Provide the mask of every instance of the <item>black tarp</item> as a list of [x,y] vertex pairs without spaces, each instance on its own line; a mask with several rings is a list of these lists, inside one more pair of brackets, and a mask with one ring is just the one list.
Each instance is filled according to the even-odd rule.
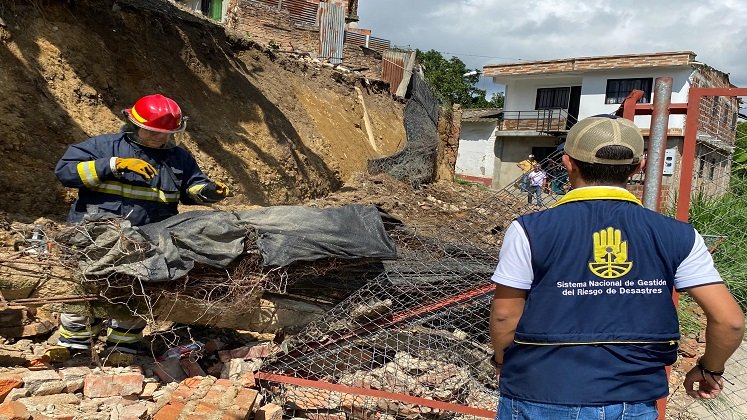
[[348,205],[338,208],[312,208],[297,206],[281,206],[261,208],[237,212],[211,211],[197,211],[180,214],[160,222],[138,227],[131,226],[124,220],[98,217],[87,219],[80,225],[72,227],[58,237],[58,241],[76,248],[80,253],[79,267],[86,277],[103,277],[115,274],[122,274],[153,282],[168,281],[185,276],[197,263],[223,269],[243,253],[248,232],[256,229],[256,246],[259,250],[265,267],[283,267],[296,262],[309,262],[330,257],[346,259],[363,258],[396,259],[395,245],[386,232],[378,209],[372,206]]

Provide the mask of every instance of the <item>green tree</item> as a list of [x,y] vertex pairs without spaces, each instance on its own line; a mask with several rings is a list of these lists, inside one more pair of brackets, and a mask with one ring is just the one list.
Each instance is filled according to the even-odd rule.
[[503,93],[495,93],[489,100],[485,97],[486,91],[476,87],[480,77],[479,70],[471,71],[457,56],[446,60],[440,52],[434,50],[426,51],[416,50],[417,61],[423,66],[425,79],[443,101],[449,104],[460,104],[466,108],[503,107]]

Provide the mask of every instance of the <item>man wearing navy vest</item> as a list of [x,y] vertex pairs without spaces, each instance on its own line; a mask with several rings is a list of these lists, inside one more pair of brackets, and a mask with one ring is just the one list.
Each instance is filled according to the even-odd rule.
[[573,189],[547,210],[518,217],[507,229],[493,280],[497,285],[490,314],[490,331],[501,394],[497,419],[657,419],[656,400],[669,395],[665,367],[676,361],[679,336],[677,312],[671,297],[673,290],[687,292],[703,309],[707,318],[706,349],[697,366],[687,373],[684,385],[689,395],[698,398],[716,398],[723,386],[724,364],[743,340],[744,315],[717,272],[702,237],[689,225],[646,209],[624,188],[628,177],[643,168],[644,141],[638,128],[630,121],[605,114],[581,120],[569,132],[562,161]]

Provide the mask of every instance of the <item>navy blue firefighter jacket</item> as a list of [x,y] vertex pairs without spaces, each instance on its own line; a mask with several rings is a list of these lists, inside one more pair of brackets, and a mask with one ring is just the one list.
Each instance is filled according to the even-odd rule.
[[[56,166],[55,173],[64,186],[78,189],[78,198],[71,207],[67,220],[72,223],[79,223],[85,214],[105,212],[124,217],[136,226],[160,221],[178,213],[178,203],[189,204],[213,202],[200,194],[203,188],[212,183],[200,169],[192,155],[183,148],[154,149],[141,146],[131,141],[124,132],[96,136],[69,147]],[[116,158],[138,158],[150,163],[158,174],[149,181],[134,172],[117,172],[115,166]]]

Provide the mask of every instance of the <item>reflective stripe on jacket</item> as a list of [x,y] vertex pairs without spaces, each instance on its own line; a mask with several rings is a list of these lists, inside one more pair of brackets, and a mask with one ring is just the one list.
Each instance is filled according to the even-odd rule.
[[[78,198],[71,208],[67,221],[74,223],[80,222],[86,213],[106,212],[125,217],[135,226],[156,222],[177,214],[177,203],[192,204],[210,201],[200,195],[201,188],[211,182],[198,166],[195,160],[186,150],[179,147],[168,149],[152,149],[140,146],[130,141],[124,132],[97,136],[70,146],[57,164],[54,172],[65,187],[78,188]],[[116,158],[137,158],[146,161],[156,169],[157,175],[149,181],[138,174],[131,172],[117,173],[115,166]]]

